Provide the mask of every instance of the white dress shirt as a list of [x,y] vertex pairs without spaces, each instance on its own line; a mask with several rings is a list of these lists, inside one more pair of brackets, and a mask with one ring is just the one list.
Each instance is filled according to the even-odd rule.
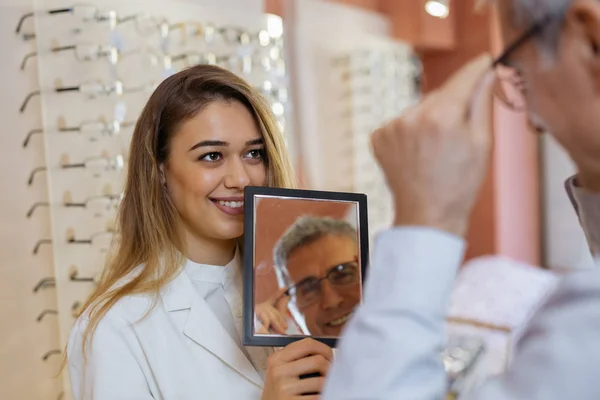
[[237,254],[226,266],[221,266],[201,264],[188,260],[183,270],[191,280],[199,296],[205,300],[208,306],[223,326],[233,340],[249,359],[252,360],[246,349],[242,344],[242,328],[241,319],[243,311],[241,305],[241,294],[238,287],[236,287],[236,280],[229,278],[233,276],[242,276],[239,272],[241,268],[240,258]]
[[[364,301],[348,324],[339,343],[336,359],[329,373],[322,400],[441,400],[446,396],[447,382],[440,355],[445,343],[445,318],[455,276],[462,260],[465,244],[462,239],[437,230],[414,227],[398,227],[383,232],[377,238],[364,292]],[[597,377],[600,366],[600,268],[567,274],[554,293],[535,315],[516,347],[515,355],[507,372],[496,378],[486,381],[464,400],[600,400],[600,381]],[[600,215],[600,194],[587,193],[570,187],[570,193],[580,216],[592,249],[599,249]]]

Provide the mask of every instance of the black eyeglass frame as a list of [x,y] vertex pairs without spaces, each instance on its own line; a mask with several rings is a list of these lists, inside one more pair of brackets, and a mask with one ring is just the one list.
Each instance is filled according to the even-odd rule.
[[510,44],[506,48],[493,62],[491,66],[496,67],[500,65],[509,67],[511,65],[508,61],[511,55],[522,46],[546,28],[551,22],[563,19],[567,10],[566,8],[557,12],[549,13],[534,23],[524,32],[519,36]]

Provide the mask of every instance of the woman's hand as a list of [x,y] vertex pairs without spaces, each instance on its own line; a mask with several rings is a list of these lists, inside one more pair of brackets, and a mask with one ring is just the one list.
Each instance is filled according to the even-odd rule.
[[[269,357],[264,389],[261,400],[317,400],[319,395],[302,395],[308,393],[320,393],[324,385],[326,375],[333,358],[333,353],[330,347],[311,338],[307,338],[290,344],[281,350],[274,353]],[[319,377],[300,379],[300,375],[319,373]]]
[[287,306],[291,297],[284,295],[287,289],[284,288],[275,293],[270,299],[256,306],[255,314],[260,326],[256,331],[257,334],[268,334],[270,333],[285,334],[288,327],[286,320],[287,318]]

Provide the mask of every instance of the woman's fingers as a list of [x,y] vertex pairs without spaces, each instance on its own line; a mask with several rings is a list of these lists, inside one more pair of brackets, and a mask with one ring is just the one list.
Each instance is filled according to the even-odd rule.
[[280,367],[279,373],[283,376],[296,377],[307,374],[318,373],[324,376],[327,374],[331,361],[320,355],[313,355],[291,362]]
[[288,345],[283,349],[277,352],[272,355],[272,362],[276,365],[288,363],[294,361],[313,355],[320,355],[329,361],[333,361],[333,353],[331,348],[326,345],[311,338],[306,338]]
[[289,383],[288,392],[290,395],[297,396],[302,396],[301,399],[305,400],[312,397],[307,397],[306,394],[322,393],[323,388],[325,383],[325,377],[317,377],[315,378],[309,378],[296,380]]
[[[269,356],[263,396],[263,400],[277,400],[281,399],[300,400],[319,400],[320,395],[314,393],[321,393],[333,355],[332,349],[322,343],[310,338],[288,344],[284,349],[280,350]],[[318,374],[321,376],[300,379],[301,375]]]

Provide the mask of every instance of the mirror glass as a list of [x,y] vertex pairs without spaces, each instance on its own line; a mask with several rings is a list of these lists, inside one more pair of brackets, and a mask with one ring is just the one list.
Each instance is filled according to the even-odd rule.
[[362,300],[362,257],[359,210],[359,202],[322,199],[262,196],[255,196],[253,211],[254,215],[253,300],[253,335],[258,336],[307,336],[325,338],[337,338],[348,319]]

